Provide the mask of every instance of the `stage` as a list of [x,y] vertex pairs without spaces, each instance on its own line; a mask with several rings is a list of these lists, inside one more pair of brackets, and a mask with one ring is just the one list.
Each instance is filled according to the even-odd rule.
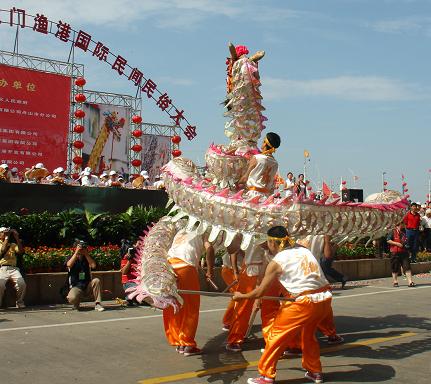
[[71,209],[87,210],[93,213],[107,212],[116,213],[123,212],[131,206],[136,205],[159,207],[164,207],[168,200],[168,196],[164,190],[148,189],[136,189],[105,187],[89,187],[58,185],[34,184],[2,183],[0,186],[0,200],[2,203],[0,207],[0,213],[15,211],[19,213],[22,208],[27,208],[30,213],[47,211],[54,212],[58,212]]

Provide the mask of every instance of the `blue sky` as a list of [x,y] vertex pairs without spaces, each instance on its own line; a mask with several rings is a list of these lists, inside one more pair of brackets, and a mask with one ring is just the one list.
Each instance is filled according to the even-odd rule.
[[[279,133],[282,138],[282,147],[276,154],[283,175],[292,170],[296,174],[303,170],[303,150],[307,149],[312,156],[308,166],[309,178],[316,184],[323,180],[337,188],[342,177],[351,187],[353,174],[359,177],[358,185],[367,194],[381,190],[382,171],[387,173],[388,188],[401,189],[401,174],[405,175],[413,200],[425,201],[431,165],[430,153],[431,99],[430,65],[431,53],[431,1],[397,0],[219,1],[203,0],[147,0],[133,1],[110,0],[85,2],[41,0],[18,1],[2,0],[0,8],[21,7],[31,14],[44,13],[49,19],[69,22],[75,30],[83,29],[140,68],[174,99],[175,104],[184,109],[189,121],[198,126],[198,137],[190,143],[183,139],[181,148],[184,155],[202,164],[205,151],[211,142],[221,143],[228,142],[223,133],[224,120],[221,104],[225,94],[225,59],[228,53],[227,42],[247,45],[251,52],[263,49],[267,53],[260,65],[263,101],[268,119],[267,129]],[[134,86],[88,54],[78,53],[76,61],[85,64],[87,88],[134,95]],[[38,56],[47,56],[61,60],[67,59],[68,48],[52,36],[44,36],[25,29],[21,35],[20,52]],[[170,123],[169,119],[151,101],[144,104],[143,117],[146,122]],[[0,50],[13,49],[14,30],[4,23],[0,28]]]

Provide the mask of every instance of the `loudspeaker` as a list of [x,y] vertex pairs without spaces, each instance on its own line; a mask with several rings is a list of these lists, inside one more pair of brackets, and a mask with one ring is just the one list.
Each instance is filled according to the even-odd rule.
[[361,189],[347,189],[342,191],[342,201],[345,202],[363,202],[363,190]]

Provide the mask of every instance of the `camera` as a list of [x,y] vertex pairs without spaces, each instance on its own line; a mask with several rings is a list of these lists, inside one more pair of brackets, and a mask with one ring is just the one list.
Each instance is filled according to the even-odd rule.
[[129,249],[128,247],[127,253],[127,257],[126,255],[127,260],[130,260],[136,255],[136,251],[134,247],[130,247]]
[[77,247],[78,245],[82,248],[83,248],[87,247],[87,243],[85,241],[78,239],[77,238],[75,242]]

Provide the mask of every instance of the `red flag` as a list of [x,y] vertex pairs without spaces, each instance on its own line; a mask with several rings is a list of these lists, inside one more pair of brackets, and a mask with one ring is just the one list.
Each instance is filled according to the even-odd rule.
[[325,197],[329,197],[330,196],[332,192],[328,186],[324,181],[322,184],[322,190],[323,194]]

